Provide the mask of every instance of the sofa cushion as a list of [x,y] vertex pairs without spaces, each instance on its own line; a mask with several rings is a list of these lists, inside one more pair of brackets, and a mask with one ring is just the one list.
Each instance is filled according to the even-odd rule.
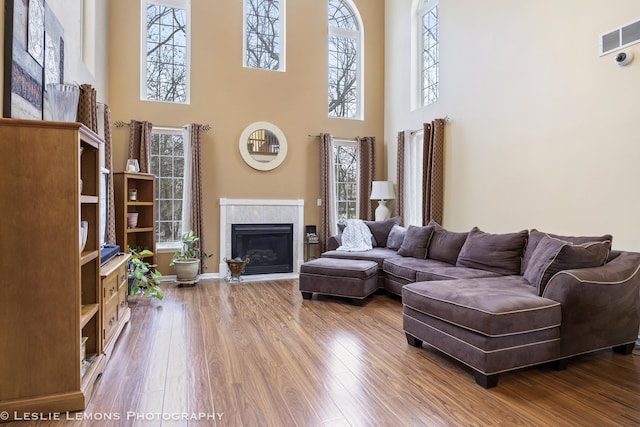
[[386,274],[402,278],[408,281],[412,282],[416,281],[416,273],[420,271],[427,270],[434,268],[441,268],[445,267],[455,268],[441,261],[433,260],[418,259],[413,257],[405,257],[397,256],[397,257],[386,259],[383,264],[383,269]]
[[387,243],[387,239],[390,232],[394,225],[400,225],[400,217],[396,216],[387,220],[381,221],[364,221],[370,229],[372,233],[376,243],[374,246],[381,247],[386,247]]
[[434,229],[433,227],[425,226],[422,227],[410,225],[407,230],[402,244],[398,251],[399,256],[412,257],[425,260],[430,238]]
[[336,250],[323,252],[320,257],[362,260],[368,260],[378,262],[378,268],[382,270],[383,261],[388,258],[399,257],[396,251],[391,249],[386,248],[374,247],[371,251],[353,252],[338,251]]
[[429,281],[442,280],[465,279],[487,277],[500,277],[500,274],[484,270],[463,267],[447,266],[435,266],[428,268],[421,268],[416,272],[415,281]]
[[457,259],[456,266],[473,268],[490,271],[504,275],[516,275],[520,273],[521,262],[529,231],[525,230],[515,233],[497,234],[485,233],[475,226],[470,232],[461,250]]
[[561,303],[538,296],[533,288],[520,276],[503,276],[499,277],[410,283],[404,286],[402,292],[403,305],[417,311],[484,335],[495,337],[523,333],[550,328],[556,328],[561,322]]
[[407,229],[399,225],[394,225],[391,230],[389,234],[387,239],[387,243],[386,247],[390,249],[398,250],[401,246],[404,240],[406,233]]
[[[597,241],[598,242],[612,241],[612,236],[608,234],[600,236],[564,236],[548,233],[541,232],[533,228],[530,232],[523,259],[521,269],[521,274],[523,274],[527,267],[535,249],[544,235],[576,244],[580,244]],[[611,246],[610,242],[609,246]]]
[[434,221],[430,221],[428,225],[429,226],[434,228],[429,244],[427,252],[427,258],[442,261],[455,266],[460,251],[468,236],[468,232],[452,232],[445,229]]
[[[525,279],[529,280],[532,285],[536,287],[538,295],[542,295],[547,284],[552,277],[557,273],[564,270],[578,269],[594,267],[598,267],[604,265],[608,259],[610,248],[610,242],[591,242],[580,244],[574,244],[545,236],[539,243],[536,248],[525,273]],[[534,269],[537,264],[543,270],[534,274]],[[554,257],[553,255],[554,248],[559,247]],[[554,240],[561,242],[560,244],[556,242],[548,242]],[[542,262],[538,262],[538,257],[542,258]],[[531,271],[528,275],[526,271]]]

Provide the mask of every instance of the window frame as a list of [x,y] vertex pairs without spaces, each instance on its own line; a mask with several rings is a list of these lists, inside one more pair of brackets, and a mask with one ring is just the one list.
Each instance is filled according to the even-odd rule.
[[286,0],[279,0],[278,14],[279,28],[279,44],[280,48],[279,57],[279,65],[278,69],[274,69],[248,66],[247,61],[247,3],[252,0],[243,0],[243,37],[242,64],[244,68],[259,70],[278,72],[286,72]]
[[359,154],[357,141],[349,139],[344,139],[334,138],[332,141],[332,160],[331,164],[332,170],[331,178],[333,182],[331,183],[334,197],[333,198],[331,207],[333,216],[337,225],[340,221],[338,213],[338,201],[339,203],[338,194],[338,183],[337,176],[336,151],[338,146],[347,146],[355,148],[355,184],[356,188],[355,195],[355,217],[352,219],[357,219],[359,215],[359,199],[358,195],[360,194],[359,171]]
[[[364,25],[359,11],[355,4],[350,0],[336,0],[344,4],[350,11],[358,26],[358,31],[331,26],[327,17],[328,34],[327,39],[327,61],[329,54],[328,48],[329,46],[329,40],[332,36],[343,37],[350,39],[355,40],[357,52],[356,71],[356,112],[354,117],[349,117],[333,116],[327,111],[328,117],[332,119],[364,120],[364,62],[365,55],[364,48]],[[330,91],[329,80],[330,75],[329,66],[327,62],[327,95]]]
[[[156,251],[159,253],[172,253],[182,248],[181,240],[166,242],[161,242],[158,236],[160,219],[158,213],[160,207],[157,195],[159,191],[159,181],[156,184],[157,188],[154,196],[154,200],[156,212],[155,218],[154,231],[156,239]],[[152,129],[152,135],[179,135],[183,137],[183,145],[184,167],[183,180],[185,175],[187,175],[187,167],[191,167],[190,162],[187,162],[187,158],[188,152],[187,148],[188,140],[188,133],[186,129],[181,127],[168,127],[154,126]],[[184,217],[184,194],[187,190],[186,182],[183,186],[182,211]],[[184,218],[181,218],[181,230],[179,234],[180,235],[184,232],[185,228]],[[152,153],[151,158],[153,164],[153,155]],[[159,177],[156,174],[156,181]]]
[[[169,104],[190,105],[191,43],[191,0],[141,0],[141,16],[140,39],[140,101],[153,102]],[[147,9],[148,5],[158,5],[172,8],[185,10],[186,15],[185,50],[185,66],[186,70],[185,85],[185,101],[173,101],[148,99],[147,84],[147,20]]]
[[[437,103],[439,100],[440,75],[439,70],[440,66],[439,51],[440,40],[439,33],[440,20],[439,7],[439,0],[421,0],[418,5],[417,14],[416,18],[418,27],[417,42],[418,68],[417,97],[420,108]],[[423,23],[425,15],[431,13],[433,9],[437,9],[437,20],[438,32],[437,47],[438,51],[437,66],[438,79],[437,80],[438,91],[433,102],[425,102],[425,91],[429,89],[424,86],[425,60],[424,32]]]

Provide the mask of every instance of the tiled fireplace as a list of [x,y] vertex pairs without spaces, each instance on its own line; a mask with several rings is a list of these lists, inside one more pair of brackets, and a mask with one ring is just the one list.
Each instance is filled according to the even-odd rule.
[[220,198],[220,261],[219,270],[221,275],[225,275],[228,267],[222,258],[232,258],[232,224],[293,224],[292,250],[293,258],[293,273],[298,273],[303,260],[303,244],[304,200],[300,199],[287,200],[275,199],[230,199]]

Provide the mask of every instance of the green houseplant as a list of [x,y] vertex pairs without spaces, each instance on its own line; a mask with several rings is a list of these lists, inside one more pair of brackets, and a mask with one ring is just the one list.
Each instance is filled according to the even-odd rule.
[[153,254],[153,252],[145,249],[140,251],[131,248],[129,252],[131,255],[130,261],[131,287],[129,293],[130,297],[139,294],[155,298],[159,300],[163,300],[163,292],[159,285],[162,274],[155,269],[156,265],[152,265],[145,261],[144,258]]
[[182,248],[174,253],[173,259],[169,265],[175,268],[177,280],[185,282],[192,281],[196,278],[201,260],[211,257],[211,254],[206,254],[200,247],[200,238],[191,230],[190,230],[182,235]]

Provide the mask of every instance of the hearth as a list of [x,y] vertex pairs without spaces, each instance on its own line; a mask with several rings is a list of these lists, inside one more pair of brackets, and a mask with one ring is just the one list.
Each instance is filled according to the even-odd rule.
[[238,257],[243,259],[249,258],[249,262],[245,268],[244,275],[279,273],[288,273],[293,272],[293,224],[261,224],[232,224],[231,230],[232,258]]

